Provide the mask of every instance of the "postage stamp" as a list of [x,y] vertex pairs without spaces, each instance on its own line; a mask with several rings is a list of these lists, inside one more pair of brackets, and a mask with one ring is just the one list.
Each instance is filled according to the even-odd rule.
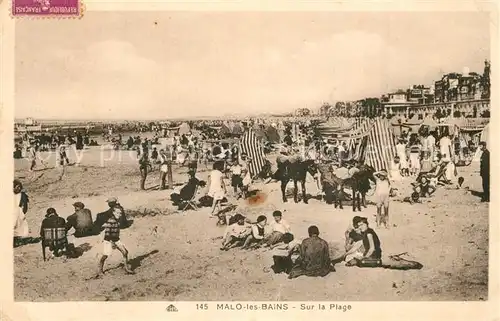
[[24,16],[37,17],[70,17],[79,18],[83,16],[84,8],[83,4],[81,0],[12,0],[12,10],[11,12],[14,17]]
[[5,0],[0,5],[0,195],[3,218],[0,225],[0,321],[199,320],[358,320],[498,320],[500,230],[499,216],[495,214],[495,173],[499,168],[494,140],[497,119],[489,113],[500,104],[499,84],[498,9],[478,2],[468,5],[426,0],[426,6],[369,5],[370,1],[327,8],[297,5],[291,1],[271,9],[263,4],[230,6],[201,5],[210,1],[129,0],[59,0]]

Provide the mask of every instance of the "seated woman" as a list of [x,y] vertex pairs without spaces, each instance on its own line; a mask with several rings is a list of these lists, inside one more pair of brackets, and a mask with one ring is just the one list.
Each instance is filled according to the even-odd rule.
[[355,216],[352,221],[352,225],[346,230],[345,235],[345,253],[336,259],[331,261],[335,263],[343,261],[346,262],[346,266],[353,266],[357,263],[356,259],[362,258],[365,251],[363,245],[363,238],[362,233],[357,226],[362,219],[363,218],[359,216]]
[[251,234],[247,236],[247,237],[243,246],[242,249],[249,249],[251,245],[254,247],[258,247],[263,244],[264,238],[264,234],[265,230],[264,227],[267,223],[267,219],[265,215],[260,215],[257,219],[257,223],[252,225]]
[[282,242],[276,244],[272,246],[273,252],[273,261],[274,263],[272,267],[273,271],[278,274],[284,272],[288,274],[291,270],[296,262],[299,256],[299,252],[301,242],[299,240],[295,240],[293,235],[290,233],[285,233],[282,238]]
[[358,259],[358,266],[365,266],[365,264],[372,264],[367,262],[378,261],[380,262],[382,255],[381,243],[379,238],[375,231],[369,227],[367,218],[363,218],[357,223],[357,228],[361,231],[362,235],[362,241],[364,249],[363,257],[360,259]]
[[243,215],[237,214],[231,217],[231,224],[228,225],[225,231],[223,239],[222,246],[220,249],[226,251],[230,249],[239,245],[243,245],[246,239],[251,233],[251,226],[247,224],[246,219]]
[[191,200],[194,196],[198,187],[198,186],[203,187],[207,184],[205,182],[200,180],[195,177],[195,171],[191,169],[188,173],[189,177],[188,182],[181,189],[178,193],[171,193],[171,200],[174,206],[180,206],[183,202]]

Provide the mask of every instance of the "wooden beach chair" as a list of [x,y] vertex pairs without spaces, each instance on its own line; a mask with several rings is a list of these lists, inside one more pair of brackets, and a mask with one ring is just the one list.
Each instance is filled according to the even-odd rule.
[[68,245],[67,238],[66,228],[63,227],[59,228],[44,228],[42,231],[41,239],[42,252],[43,260],[46,261],[46,250],[47,246],[51,251],[53,251],[56,256],[58,255],[60,251],[65,251]]
[[194,210],[198,210],[198,206],[196,204],[196,200],[195,200],[198,193],[199,186],[197,186],[195,190],[193,195],[190,200],[185,201],[185,203],[183,206],[181,211],[184,212],[191,208]]

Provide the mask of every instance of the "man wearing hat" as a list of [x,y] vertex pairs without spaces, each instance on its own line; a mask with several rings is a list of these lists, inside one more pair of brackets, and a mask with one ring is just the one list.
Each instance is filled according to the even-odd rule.
[[480,175],[482,179],[482,185],[483,189],[482,202],[489,202],[490,194],[490,155],[486,142],[482,141],[484,142],[480,142],[480,146],[482,153],[480,160]]
[[85,208],[85,205],[81,202],[75,202],[73,205],[75,209],[75,213],[74,213],[67,217],[66,229],[68,232],[71,228],[75,229],[74,237],[83,237],[92,235],[93,225],[93,220],[91,212],[89,209]]

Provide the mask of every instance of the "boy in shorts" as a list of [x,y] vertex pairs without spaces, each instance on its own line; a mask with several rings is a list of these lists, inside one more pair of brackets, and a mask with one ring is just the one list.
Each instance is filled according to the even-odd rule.
[[104,228],[105,233],[103,243],[103,252],[98,264],[98,273],[95,278],[101,277],[104,273],[104,265],[106,260],[111,254],[114,249],[118,249],[122,254],[125,260],[124,268],[127,274],[135,274],[128,265],[128,251],[125,246],[120,240],[120,218],[122,214],[120,207],[114,207],[103,213],[97,217],[95,224],[98,228]]

